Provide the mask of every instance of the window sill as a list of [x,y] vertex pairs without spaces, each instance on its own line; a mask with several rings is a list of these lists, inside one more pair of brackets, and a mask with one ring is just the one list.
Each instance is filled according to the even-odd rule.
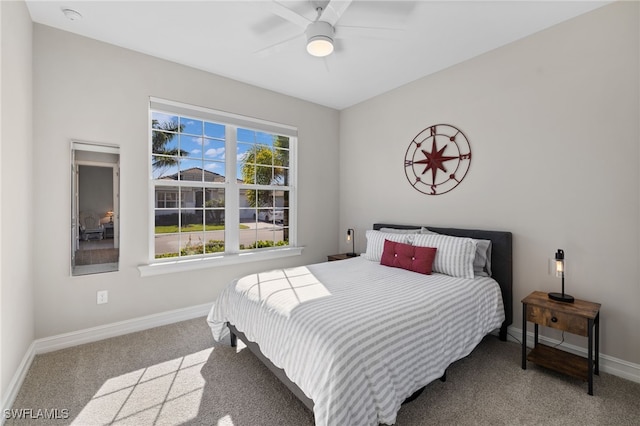
[[301,255],[303,247],[286,247],[288,248],[233,254],[227,254],[219,256],[211,257],[152,263],[144,265],[139,265],[138,269],[141,277],[153,276],[171,273],[191,271],[196,270],[229,265],[288,257]]

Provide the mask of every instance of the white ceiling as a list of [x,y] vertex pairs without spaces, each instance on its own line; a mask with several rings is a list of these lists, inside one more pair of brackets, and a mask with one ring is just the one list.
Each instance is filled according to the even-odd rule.
[[[311,57],[305,49],[304,29],[272,13],[267,1],[94,1],[26,0],[33,21],[196,68],[337,109],[345,108],[400,86],[604,5],[609,1],[353,1],[339,20],[335,36],[340,37],[340,25],[395,28],[392,39],[347,37],[337,40],[335,53],[326,58]],[[280,2],[285,6],[313,20],[316,15],[314,1],[297,0]],[[83,18],[72,22],[63,15],[62,8],[70,8],[79,12]],[[267,47],[297,35],[301,36],[276,49],[260,52]]]

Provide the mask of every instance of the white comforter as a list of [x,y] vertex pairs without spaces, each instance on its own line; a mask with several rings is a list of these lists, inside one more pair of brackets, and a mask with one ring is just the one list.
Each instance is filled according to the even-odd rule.
[[451,363],[469,354],[485,335],[499,327],[505,318],[500,288],[492,278],[460,279],[441,274],[425,275],[386,266],[359,257],[350,259],[249,275],[234,281],[219,295],[208,317],[214,338],[219,341],[229,332],[224,323],[231,322],[252,341],[258,343],[262,352],[294,382],[313,402],[316,426],[393,424],[402,402],[414,392],[442,375]]

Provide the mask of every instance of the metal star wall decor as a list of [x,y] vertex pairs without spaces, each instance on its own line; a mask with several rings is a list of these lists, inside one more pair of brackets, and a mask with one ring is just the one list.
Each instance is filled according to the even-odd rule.
[[451,125],[445,124],[438,124],[426,128],[422,131],[412,140],[407,149],[404,163],[406,176],[411,185],[418,191],[430,195],[438,195],[446,193],[452,190],[463,180],[467,173],[471,162],[471,150],[468,140],[462,131]]

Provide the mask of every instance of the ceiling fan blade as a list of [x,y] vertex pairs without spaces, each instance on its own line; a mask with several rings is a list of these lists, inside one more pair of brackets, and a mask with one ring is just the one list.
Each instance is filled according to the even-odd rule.
[[325,69],[327,73],[330,73],[330,69],[328,61],[328,57],[323,57],[322,59],[324,63]]
[[272,1],[262,1],[256,2],[261,6],[270,12],[302,28],[306,29],[307,27],[312,21],[288,8],[274,0]]
[[271,45],[265,47],[253,53],[261,57],[265,57],[274,54],[278,53],[285,50],[290,46],[297,43],[306,36],[303,34],[298,34],[294,36]]
[[336,38],[366,38],[375,39],[396,40],[400,40],[405,30],[394,28],[372,27],[344,26],[335,26],[335,32]]
[[342,15],[351,4],[353,0],[331,0],[324,9],[322,13],[318,19],[327,22],[334,27]]

